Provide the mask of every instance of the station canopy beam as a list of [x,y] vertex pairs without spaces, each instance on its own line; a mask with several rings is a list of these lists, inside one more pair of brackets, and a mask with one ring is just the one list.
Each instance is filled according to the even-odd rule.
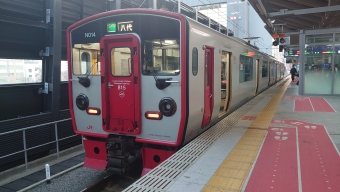
[[326,12],[339,11],[340,9],[340,5],[335,5],[333,6],[318,7],[314,8],[302,9],[294,10],[282,9],[278,12],[267,13],[267,17],[271,18],[274,17],[286,16],[293,15],[299,15],[310,14]]
[[256,3],[257,4],[255,4],[259,11],[262,16],[266,17],[266,19],[264,20],[267,26],[271,33],[275,33],[275,29],[272,24],[272,22],[269,18],[265,8],[264,5],[263,5],[261,0],[257,0]]

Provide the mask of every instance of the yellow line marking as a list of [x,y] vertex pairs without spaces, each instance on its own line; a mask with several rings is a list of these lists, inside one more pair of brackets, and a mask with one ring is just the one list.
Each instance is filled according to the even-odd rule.
[[267,133],[268,128],[279,104],[290,82],[288,79],[287,81],[273,97],[271,100],[254,121],[250,126],[243,136],[232,150],[213,175],[202,190],[204,192],[236,192],[242,190],[243,186],[258,153]]

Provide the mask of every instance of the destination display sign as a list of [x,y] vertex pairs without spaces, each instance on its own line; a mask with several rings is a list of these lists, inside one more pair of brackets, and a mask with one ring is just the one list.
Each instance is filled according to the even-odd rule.
[[133,30],[133,21],[129,21],[127,22],[118,22],[116,25],[116,22],[113,22],[107,23],[107,32],[112,33],[113,31],[113,33],[118,31],[119,32],[132,32]]

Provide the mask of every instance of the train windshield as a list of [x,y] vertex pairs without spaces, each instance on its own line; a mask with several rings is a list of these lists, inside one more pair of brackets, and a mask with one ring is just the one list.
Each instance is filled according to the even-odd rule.
[[179,39],[153,39],[151,40],[144,40],[144,45],[143,49],[144,53],[143,64],[143,73],[146,75],[152,74],[150,75],[178,75],[180,72],[180,54]]
[[73,74],[78,75],[100,75],[100,53],[99,49],[100,49],[99,43],[90,43],[86,44],[75,44],[73,48]]

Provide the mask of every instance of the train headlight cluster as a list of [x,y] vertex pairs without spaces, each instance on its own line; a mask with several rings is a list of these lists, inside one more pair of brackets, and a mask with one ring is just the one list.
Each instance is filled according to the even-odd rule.
[[101,114],[101,110],[98,108],[88,107],[90,108],[87,108],[86,112],[88,113],[86,114],[93,115],[100,115]]
[[173,115],[176,111],[177,107],[176,102],[171,98],[168,97],[166,98],[161,99],[160,103],[159,104],[159,109],[161,113],[165,116],[169,116],[168,117]]
[[160,120],[164,117],[163,116],[160,112],[147,111],[145,114],[145,116],[147,119],[156,120]]
[[76,103],[77,107],[81,110],[86,110],[88,108],[89,104],[89,100],[87,96],[83,94],[79,94],[76,98]]

